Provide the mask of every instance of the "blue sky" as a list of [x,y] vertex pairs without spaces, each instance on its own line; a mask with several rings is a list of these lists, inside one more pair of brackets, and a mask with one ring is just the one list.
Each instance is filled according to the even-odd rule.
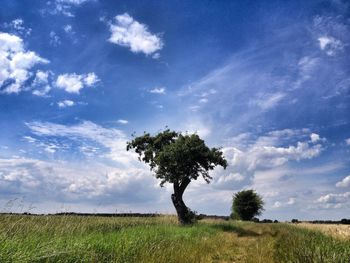
[[154,133],[167,127],[182,132],[196,132],[211,146],[221,146],[229,163],[228,170],[216,169],[212,174],[214,178],[210,185],[201,180],[191,183],[185,194],[186,204],[200,213],[229,215],[232,194],[242,189],[255,189],[265,199],[265,211],[261,218],[292,219],[337,219],[348,217],[350,210],[350,28],[349,3],[339,0],[315,1],[133,1],[67,0],[35,1],[3,0],[0,9],[0,204],[2,211],[58,212],[63,211],[92,212],[152,212],[175,213],[170,200],[171,184],[161,188],[146,166],[138,162],[134,154],[125,151],[125,144],[133,132],[141,135],[145,130]]

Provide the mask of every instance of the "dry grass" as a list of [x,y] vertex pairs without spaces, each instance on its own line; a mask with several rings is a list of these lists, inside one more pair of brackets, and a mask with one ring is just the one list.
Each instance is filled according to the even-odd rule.
[[350,240],[350,225],[332,224],[318,224],[304,223],[300,223],[296,225],[301,227],[308,228],[308,229],[320,231],[328,235],[330,235],[336,238],[347,240]]

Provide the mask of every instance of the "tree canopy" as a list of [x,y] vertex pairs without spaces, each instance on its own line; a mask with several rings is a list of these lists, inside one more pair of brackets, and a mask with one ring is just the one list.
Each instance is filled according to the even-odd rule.
[[254,190],[242,190],[244,191],[237,192],[233,197],[232,210],[232,214],[231,216],[236,219],[247,220],[251,220],[256,216],[260,215],[264,209],[263,208],[264,203],[262,197],[257,194]]
[[196,134],[183,134],[167,129],[153,136],[146,132],[142,136],[136,137],[131,141],[127,143],[127,150],[134,149],[139,156],[139,160],[149,164],[150,168],[154,173],[155,177],[161,180],[160,185],[163,186],[166,182],[174,184],[174,193],[172,197],[173,202],[178,214],[181,223],[186,223],[186,219],[182,218],[181,212],[186,213],[190,210],[184,204],[182,200],[182,196],[189,183],[193,180],[197,180],[200,175],[208,184],[212,178],[209,174],[209,171],[214,169],[218,165],[226,168],[228,164],[219,148],[211,148],[207,147],[204,141]]

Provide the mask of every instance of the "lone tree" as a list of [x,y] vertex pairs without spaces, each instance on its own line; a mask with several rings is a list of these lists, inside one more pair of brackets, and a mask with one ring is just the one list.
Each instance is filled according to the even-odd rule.
[[235,219],[240,219],[245,221],[247,220],[251,220],[256,216],[260,215],[264,209],[263,208],[264,203],[262,197],[257,194],[254,190],[245,190],[238,192],[233,196],[232,211],[231,217]]
[[196,134],[184,135],[180,133],[167,129],[153,136],[148,133],[138,137],[127,143],[127,151],[134,149],[139,156],[139,160],[149,164],[150,168],[154,173],[155,177],[161,179],[160,186],[167,182],[173,184],[174,192],[171,196],[171,198],[177,213],[179,222],[183,225],[192,223],[193,217],[193,213],[185,204],[183,200],[184,191],[192,180],[196,180],[201,175],[208,184],[212,178],[209,174],[209,171],[214,169],[215,166],[219,165],[225,168],[227,167],[227,162],[223,156],[223,152],[216,148],[208,148],[203,140]]

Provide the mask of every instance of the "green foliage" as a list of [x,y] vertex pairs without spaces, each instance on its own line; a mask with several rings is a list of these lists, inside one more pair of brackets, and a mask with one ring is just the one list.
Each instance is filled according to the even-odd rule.
[[62,216],[30,216],[0,215],[0,262],[24,263],[29,262],[114,262],[118,263],[135,262],[165,262],[200,263],[210,262],[291,263],[320,263],[349,262],[350,254],[350,241],[338,240],[320,233],[281,223],[275,224],[259,224],[248,222],[213,220],[201,220],[198,224],[187,227],[179,227],[176,223],[176,217],[133,218]]
[[233,195],[232,211],[231,218],[236,219],[247,220],[251,220],[256,216],[260,215],[263,210],[263,207],[264,203],[261,197],[253,190],[244,190],[237,193]]
[[134,149],[139,156],[139,160],[144,162],[150,165],[150,167],[155,173],[156,178],[161,179],[161,187],[165,182],[182,184],[180,183],[186,180],[195,180],[201,175],[208,184],[212,178],[209,174],[209,171],[214,169],[215,166],[219,165],[226,168],[227,162],[224,158],[222,152],[216,148],[208,148],[205,143],[197,134],[184,135],[168,129],[153,136],[148,133],[138,137],[127,143],[127,150]]

